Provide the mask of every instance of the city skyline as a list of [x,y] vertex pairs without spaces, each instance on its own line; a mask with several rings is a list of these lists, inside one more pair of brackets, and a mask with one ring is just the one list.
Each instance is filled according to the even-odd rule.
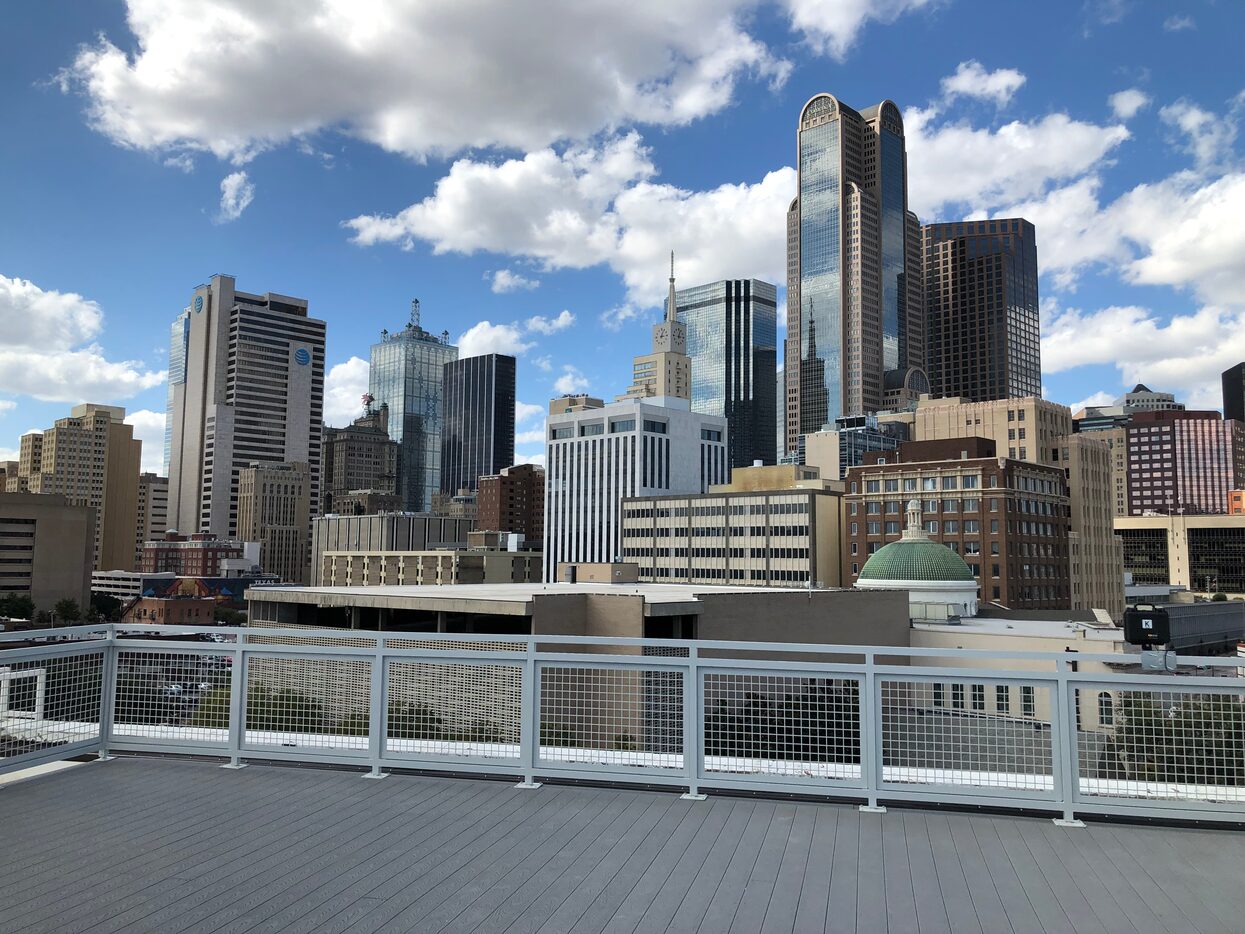
[[[370,337],[416,294],[445,313],[445,326],[465,353],[507,352],[518,357],[516,460],[539,459],[543,402],[566,388],[609,396],[626,385],[628,357],[660,314],[667,253],[677,250],[681,286],[753,276],[783,285],[784,211],[795,191],[790,129],[804,101],[821,90],[856,103],[894,99],[907,131],[910,204],[924,223],[980,216],[1022,216],[1036,223],[1042,281],[1044,394],[1064,404],[1113,398],[1138,381],[1175,393],[1195,408],[1218,407],[1217,373],[1244,358],[1234,225],[1216,219],[1245,200],[1236,131],[1239,89],[1225,76],[1191,74],[1180,61],[1216,56],[1241,20],[1240,11],[1199,4],[1184,26],[1133,3],[1112,18],[1090,3],[1054,23],[1035,9],[1008,17],[984,4],[958,1],[907,10],[885,24],[856,13],[834,23],[788,22],[781,9],[757,4],[754,18],[729,23],[733,54],[719,82],[701,89],[694,74],[638,60],[626,42],[608,51],[625,79],[655,90],[647,105],[591,98],[594,82],[549,97],[550,113],[516,112],[514,132],[490,102],[473,111],[474,130],[445,123],[442,135],[380,134],[358,89],[343,87],[340,112],[309,112],[295,135],[285,113],[258,115],[223,77],[202,87],[217,105],[218,127],[160,122],[185,105],[176,82],[162,92],[134,77],[134,56],[182,48],[193,59],[213,34],[248,42],[217,21],[192,31],[179,7],[161,24],[119,4],[61,15],[41,8],[14,13],[18,48],[7,78],[14,142],[0,158],[10,223],[0,228],[0,324],[8,355],[0,364],[0,454],[16,451],[20,434],[49,423],[75,401],[125,405],[144,447],[144,468],[160,470],[167,350],[158,336],[183,306],[186,286],[221,270],[307,300],[328,323],[326,418],[342,426],[356,413]],[[680,20],[649,36],[644,14],[627,37],[656,41],[695,64],[715,45]],[[1058,56],[990,44],[1018,28]],[[275,15],[253,15],[257,37],[282,26]],[[267,65],[247,92],[268,99]],[[554,208],[573,223],[570,231],[546,224]],[[125,80],[91,84],[111,68]],[[736,143],[725,154],[716,142],[724,133]]]

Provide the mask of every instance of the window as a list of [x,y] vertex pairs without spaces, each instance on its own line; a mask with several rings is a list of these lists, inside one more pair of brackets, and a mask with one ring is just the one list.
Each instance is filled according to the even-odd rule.
[[579,434],[581,437],[586,436],[591,436],[602,435],[604,432],[604,425],[601,423],[593,423],[591,424],[581,424],[579,427]]
[[916,492],[918,487],[918,482],[916,478],[905,478],[903,482],[903,488],[905,492]]
[[887,535],[900,534],[900,523],[896,521],[887,521],[885,524],[885,531]]
[[875,501],[866,503],[866,513],[869,515],[880,515],[881,513],[882,503]]
[[885,505],[885,510],[887,514],[899,514],[901,510],[899,501],[887,501]]
[[565,439],[574,437],[574,427],[570,426],[551,428],[550,435],[551,440]]
[[1110,726],[1114,725],[1114,717],[1113,700],[1109,692],[1101,692],[1098,696],[1098,712],[1100,725],[1105,726]]
[[880,482],[877,480],[866,480],[866,492],[872,493],[880,491]]
[[942,476],[942,490],[954,490],[958,488],[958,477],[954,476]]
[[1010,690],[1008,686],[1004,685],[996,685],[995,690],[995,694],[996,712],[1003,714],[1010,713]]
[[975,684],[971,686],[971,708],[975,711],[985,711],[985,686],[981,684]]
[[610,422],[610,433],[616,433],[634,431],[635,427],[635,418],[629,419],[617,419]]
[[1022,685],[1020,690],[1021,694],[1022,712],[1023,716],[1031,717],[1035,716],[1036,707],[1035,704],[1035,690],[1033,686],[1029,685]]
[[964,684],[952,684],[951,688],[952,704],[953,709],[964,709]]
[[921,481],[921,488],[925,491],[936,491],[938,488],[938,477],[924,477]]
[[962,488],[966,490],[979,488],[979,477],[975,476],[966,476],[962,478]]
[[898,479],[886,479],[884,485],[884,490],[887,492],[897,492],[899,488],[899,483]]
[[881,523],[876,521],[867,522],[867,535],[877,535],[881,534]]
[[945,703],[944,686],[942,683],[934,683],[933,688],[933,705],[936,707],[943,707]]
[[976,534],[980,532],[980,524],[979,520],[972,519],[964,520],[964,533]]
[[980,508],[980,500],[975,498],[967,498],[962,501],[962,512],[977,512]]
[[[1000,564],[996,563],[992,563],[992,577],[996,579],[1000,577]],[[996,586],[994,595],[996,599],[998,596],[998,589]]]
[[959,528],[959,524],[957,520],[947,520],[943,522],[943,528],[944,534],[951,535],[958,534]]
[[721,430],[702,428],[701,431],[701,439],[707,441],[718,442],[722,442],[722,434]]
[[645,419],[643,422],[643,430],[650,433],[667,434],[667,423],[655,420]]
[[942,508],[943,512],[958,512],[959,501],[954,499],[944,499],[942,502]]

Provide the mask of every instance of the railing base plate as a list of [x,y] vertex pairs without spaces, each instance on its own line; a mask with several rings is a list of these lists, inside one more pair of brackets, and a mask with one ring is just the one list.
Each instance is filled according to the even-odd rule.
[[862,813],[878,813],[880,814],[888,812],[886,806],[879,806],[861,805],[858,810]]
[[1078,819],[1053,818],[1053,823],[1057,826],[1073,828],[1085,828],[1085,823]]
[[221,769],[239,770],[248,767],[248,763],[227,763],[220,766]]
[[105,754],[99,754],[95,760],[101,762],[112,761],[117,757]]
[[698,793],[694,794],[689,792],[681,795],[680,798],[684,800],[692,800],[699,801],[707,799],[707,795]]
[[390,773],[382,772],[368,772],[361,777],[368,779],[377,780],[389,777]]
[[536,789],[542,787],[543,783],[537,782],[521,782],[512,787],[519,789]]

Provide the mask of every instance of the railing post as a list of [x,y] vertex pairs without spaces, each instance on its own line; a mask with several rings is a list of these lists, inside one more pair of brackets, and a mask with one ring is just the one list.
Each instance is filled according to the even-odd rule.
[[107,761],[113,758],[109,753],[112,740],[114,723],[117,667],[119,650],[116,645],[116,637],[115,626],[110,625],[101,660],[101,686],[98,760]]
[[1063,816],[1054,820],[1058,826],[1083,827],[1084,823],[1075,817],[1074,802],[1078,782],[1079,764],[1075,689],[1069,677],[1070,671],[1067,659],[1059,658],[1056,662],[1056,680],[1052,688],[1051,732],[1052,750],[1052,767],[1056,798],[1062,808]]
[[527,642],[520,697],[520,762],[523,769],[523,780],[514,787],[532,789],[541,787],[541,783],[535,781],[535,773],[540,741],[539,690],[537,684],[538,671],[535,656],[535,637],[530,637]]
[[876,677],[876,659],[873,651],[866,651],[864,677],[859,689],[859,747],[861,770],[868,802],[858,809],[863,812],[884,813],[886,808],[878,804],[878,793],[882,770],[882,716],[880,699],[878,693],[880,689]]
[[702,743],[701,730],[703,702],[698,661],[698,648],[692,645],[688,648],[687,665],[683,671],[683,712],[682,751],[684,767],[688,782],[688,791],[681,797],[690,800],[705,800],[707,796],[700,792],[699,783],[702,767]]
[[238,632],[233,651],[233,661],[230,677],[231,686],[229,712],[228,747],[231,761],[221,767],[231,769],[243,769],[247,764],[241,761],[243,741],[245,736],[245,724],[246,708],[245,699],[247,683],[246,673],[247,655],[244,649],[245,634]]
[[376,638],[376,652],[371,662],[369,728],[368,747],[371,770],[363,777],[370,779],[382,779],[389,775],[381,770],[386,737],[387,691],[387,680],[386,661],[384,651],[384,635],[378,630]]

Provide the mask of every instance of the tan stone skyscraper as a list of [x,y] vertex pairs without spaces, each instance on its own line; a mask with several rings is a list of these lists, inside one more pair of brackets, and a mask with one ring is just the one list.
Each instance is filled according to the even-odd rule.
[[920,268],[920,225],[907,207],[906,156],[903,122],[898,109],[890,100],[858,112],[828,94],[817,94],[804,105],[797,127],[798,194],[789,207],[787,222],[787,334],[784,368],[786,378],[785,451],[796,452],[800,435],[832,428],[837,417],[870,413],[928,391],[925,363],[924,301]]
[[244,541],[258,541],[260,545],[260,562],[264,570],[290,583],[308,583],[310,570],[310,538],[308,532],[310,522],[312,485],[309,465],[301,463],[267,464],[254,463],[240,471],[238,490],[238,537]]
[[138,492],[142,442],[134,439],[132,427],[124,423],[125,408],[84,403],[73,408],[70,417],[57,420],[51,429],[22,436],[17,474],[5,478],[7,492],[63,494],[68,505],[92,506],[96,511],[94,563],[95,570],[135,570],[135,541],[138,519]]
[[664,319],[653,327],[651,353],[634,357],[633,367],[633,385],[624,393],[616,398],[620,401],[631,398],[666,397],[690,400],[692,387],[691,376],[691,360],[687,353],[687,326],[677,319],[677,304],[674,273],[674,257],[672,251],[668,294]]

